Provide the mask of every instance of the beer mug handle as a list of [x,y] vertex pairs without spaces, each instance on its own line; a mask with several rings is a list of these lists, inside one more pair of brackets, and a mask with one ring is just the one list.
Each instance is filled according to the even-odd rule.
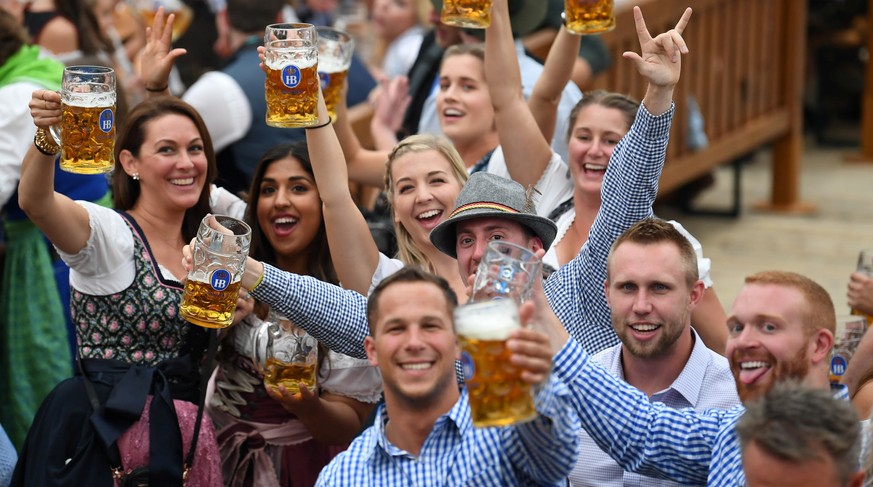
[[52,137],[56,143],[60,146],[62,145],[60,133],[60,129],[58,125],[51,125],[49,128],[49,132],[51,133]]

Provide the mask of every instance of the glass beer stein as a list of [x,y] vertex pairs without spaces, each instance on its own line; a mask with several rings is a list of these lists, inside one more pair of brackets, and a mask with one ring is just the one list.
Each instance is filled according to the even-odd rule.
[[[239,290],[251,239],[251,228],[241,220],[226,216],[207,216],[201,222],[192,250],[192,265],[185,285],[180,312],[183,318],[194,324],[209,328],[223,328],[231,325],[239,294]],[[224,228],[214,229],[208,225],[209,218],[214,218]]]
[[457,27],[483,29],[489,27],[491,22],[491,14],[492,0],[444,0],[441,12],[440,23]]
[[294,128],[312,126],[318,123],[316,107],[320,85],[317,70],[318,59],[317,34],[315,27],[310,24],[297,23],[293,24],[272,24],[265,29],[265,65],[267,73],[265,85],[265,96],[267,104],[266,121],[267,125],[275,127]]
[[[856,271],[865,274],[868,276],[873,277],[873,249],[862,249],[859,253]],[[860,310],[852,309],[851,314],[856,316],[860,316],[864,318],[868,327],[873,325],[873,316],[867,314]]]
[[531,386],[521,378],[521,370],[510,363],[510,352],[506,347],[506,341],[512,331],[521,326],[516,302],[510,298],[469,304],[457,307],[455,311],[455,325],[462,349],[461,362],[468,391],[473,426],[478,427],[503,426],[532,420],[537,416]]
[[142,19],[146,26],[151,27],[154,22],[154,18],[158,8],[163,7],[166,15],[175,14],[171,40],[174,42],[180,38],[188,29],[193,19],[194,15],[193,10],[181,0],[128,0],[133,8]]
[[615,29],[614,0],[565,0],[565,11],[566,27],[569,32],[576,34],[595,34],[610,31]]
[[471,301],[481,301],[494,299],[511,298],[519,304],[529,299],[535,279],[541,278],[542,273],[541,262],[532,251],[524,247],[504,241],[491,241],[488,246],[478,266],[473,285]]
[[60,157],[60,169],[69,172],[83,174],[96,174],[109,172],[115,167],[114,148],[116,128],[115,119],[116,97],[116,75],[112,68],[100,66],[67,66],[63,73],[61,95],[62,119],[59,126],[51,126],[50,133],[61,148]]
[[264,375],[264,386],[276,389],[281,386],[294,395],[300,393],[299,384],[303,383],[309,391],[316,393],[318,362],[318,341],[278,312],[271,310],[266,321],[252,331],[253,354],[252,358],[255,368]]
[[326,106],[332,121],[336,121],[336,108],[340,102],[342,91],[351,63],[354,50],[354,41],[349,34],[340,30],[328,27],[317,27],[318,43],[318,75]]

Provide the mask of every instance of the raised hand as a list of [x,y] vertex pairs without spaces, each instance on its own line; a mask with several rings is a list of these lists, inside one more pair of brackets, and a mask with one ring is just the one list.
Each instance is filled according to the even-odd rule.
[[176,59],[185,54],[186,50],[182,48],[172,49],[172,29],[175,18],[175,14],[170,14],[165,17],[164,7],[159,7],[152,26],[146,28],[146,44],[140,58],[140,75],[147,90],[153,93],[165,91],[168,84],[170,72]]
[[623,58],[633,61],[639,73],[652,85],[660,87],[674,87],[679,80],[681,69],[681,55],[689,52],[686,44],[681,35],[687,25],[693,9],[687,8],[674,28],[653,38],[647,29],[640,7],[634,7],[634,18],[641,49],[640,55],[631,51],[623,52]]

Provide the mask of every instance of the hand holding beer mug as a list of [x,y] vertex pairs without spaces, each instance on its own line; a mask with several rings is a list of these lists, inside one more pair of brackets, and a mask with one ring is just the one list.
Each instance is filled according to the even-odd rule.
[[114,69],[102,66],[69,66],[64,69],[62,81],[61,97],[62,119],[60,126],[52,126],[50,132],[61,149],[60,156],[60,168],[65,171],[82,174],[97,174],[111,171],[115,165],[114,151],[115,133],[116,79]]
[[595,34],[610,31],[615,28],[614,5],[614,0],[565,0],[565,24],[568,31],[574,34],[584,35],[585,34]]
[[267,105],[266,124],[274,127],[295,128],[317,125],[318,119],[316,107],[318,97],[319,83],[317,72],[318,54],[316,29],[313,25],[300,23],[292,24],[272,24],[266,28],[264,45],[265,49],[265,58],[264,65],[266,69],[265,95]]
[[843,375],[845,374],[847,367],[867,329],[867,322],[863,316],[837,316],[836,329],[834,340],[834,345],[831,351],[830,374],[830,383],[840,383]]
[[[231,325],[238,298],[240,283],[249,249],[251,238],[251,229],[246,223],[228,216],[208,216],[202,220],[192,247],[192,265],[185,285],[180,312],[185,319],[194,324],[209,328],[223,328]],[[211,217],[223,228],[212,228],[209,224]]]
[[318,76],[328,112],[332,121],[336,121],[336,108],[339,103],[351,63],[354,50],[354,41],[349,34],[340,30],[328,27],[317,27],[318,43]]
[[[491,14],[492,0],[443,0],[440,18],[441,23],[457,27],[483,29],[489,27],[491,22]],[[546,1],[544,0],[532,0],[535,1]]]
[[473,285],[471,301],[482,301],[494,299],[510,298],[519,304],[530,298],[535,279],[542,278],[541,260],[529,249],[504,241],[493,241],[488,244],[487,249],[479,264]]
[[301,382],[310,391],[315,392],[318,366],[318,341],[278,312],[271,310],[267,320],[253,330],[253,362],[257,370],[264,374],[264,383],[266,387],[276,389],[282,386],[291,394],[299,394]]
[[[856,271],[869,277],[873,278],[873,248],[869,249],[862,249],[859,253]],[[852,309],[851,312],[852,315],[864,317],[868,326],[873,325],[873,316],[870,315],[862,311],[856,309]]]
[[511,353],[505,345],[512,331],[520,327],[518,307],[514,300],[502,299],[469,304],[457,307],[455,311],[455,325],[462,349],[461,361],[468,390],[473,426],[478,427],[503,426],[533,420],[537,415],[531,385],[521,378],[522,370],[511,363],[510,358]]

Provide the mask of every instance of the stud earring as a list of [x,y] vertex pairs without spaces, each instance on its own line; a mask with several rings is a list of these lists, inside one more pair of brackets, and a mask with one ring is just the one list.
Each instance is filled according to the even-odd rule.
[[134,172],[131,176],[134,181],[138,181],[140,180],[140,176],[138,172]]

